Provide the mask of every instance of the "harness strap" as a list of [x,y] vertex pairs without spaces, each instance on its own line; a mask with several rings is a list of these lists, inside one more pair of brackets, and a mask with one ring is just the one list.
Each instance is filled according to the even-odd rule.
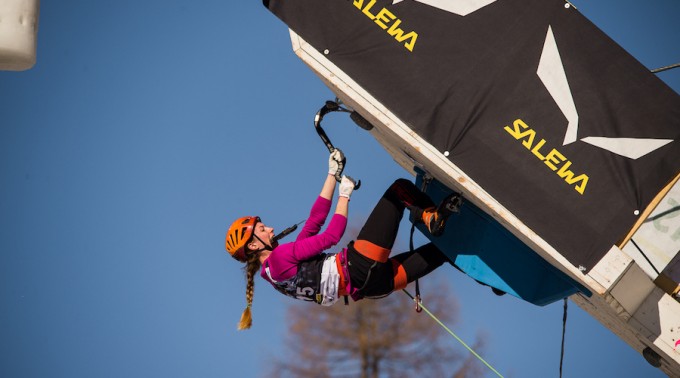
[[346,278],[347,273],[343,269],[343,265],[341,262],[341,252],[336,255],[335,261],[337,269],[339,273],[338,292],[338,297],[342,296],[346,299],[348,294],[347,291],[347,276]]
[[363,295],[359,293],[359,290],[351,286],[351,281],[348,266],[347,252],[348,248],[344,248],[342,251],[337,254],[337,257],[340,262],[340,264],[342,271],[342,275],[346,281],[345,290],[345,303],[347,304],[348,302],[346,298],[347,295],[351,296],[354,301],[357,301],[363,298]]

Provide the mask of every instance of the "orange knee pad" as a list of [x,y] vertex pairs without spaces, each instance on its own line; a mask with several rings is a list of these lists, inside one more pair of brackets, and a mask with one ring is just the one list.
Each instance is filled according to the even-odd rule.
[[354,249],[362,255],[368,258],[381,263],[386,263],[389,257],[390,250],[379,246],[375,244],[365,240],[358,240],[354,242]]

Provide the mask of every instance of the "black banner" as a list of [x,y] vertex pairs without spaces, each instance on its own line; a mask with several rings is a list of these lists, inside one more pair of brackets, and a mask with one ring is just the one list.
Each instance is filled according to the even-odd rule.
[[439,151],[449,153],[448,158],[502,204],[576,266],[587,271],[628,232],[650,201],[680,170],[680,96],[661,81],[578,12],[561,0],[404,0],[273,0],[264,2],[269,9]]

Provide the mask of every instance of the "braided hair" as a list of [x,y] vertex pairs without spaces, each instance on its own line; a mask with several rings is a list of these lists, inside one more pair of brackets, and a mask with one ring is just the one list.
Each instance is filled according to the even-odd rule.
[[261,266],[258,253],[254,253],[250,252],[245,254],[247,259],[246,264],[243,269],[244,269],[246,276],[246,297],[247,305],[241,316],[241,318],[238,324],[238,330],[242,330],[251,328],[252,322],[252,315],[251,310],[254,293],[254,279]]

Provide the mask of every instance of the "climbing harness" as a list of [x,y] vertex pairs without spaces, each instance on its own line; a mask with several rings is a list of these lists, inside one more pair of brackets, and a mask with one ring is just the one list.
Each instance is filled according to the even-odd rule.
[[[374,127],[359,114],[355,111],[342,107],[337,97],[335,101],[327,101],[323,106],[316,114],[314,118],[314,126],[316,131],[328,149],[331,153],[336,149],[321,126],[321,122],[326,114],[336,111],[350,113],[350,117],[357,125],[366,130],[370,130]],[[343,158],[343,160],[338,162],[340,168],[335,175],[336,181],[340,182],[342,179],[341,173],[347,160]],[[358,180],[355,185],[354,190],[358,190],[361,184],[361,180]]]
[[345,289],[347,294],[344,297],[344,301],[345,305],[349,305],[348,296],[352,298],[355,302],[364,298],[360,291],[364,287],[360,288],[356,288],[352,286],[351,281],[349,270],[349,262],[347,254],[348,248],[344,248],[344,249],[336,255],[339,260],[342,271],[343,276],[346,281],[346,285]]

